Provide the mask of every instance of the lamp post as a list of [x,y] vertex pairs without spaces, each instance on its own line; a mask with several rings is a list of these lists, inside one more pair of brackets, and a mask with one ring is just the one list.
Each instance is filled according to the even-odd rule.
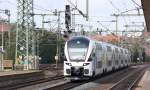
[[60,15],[61,11],[58,12],[58,17],[57,22],[58,22],[57,35],[57,50],[55,58],[56,62],[56,68],[58,68],[58,62],[60,59]]
[[4,51],[4,29],[3,31],[4,27],[3,29],[3,23],[0,24],[2,24],[1,31],[1,36],[2,40],[1,45],[1,66],[0,64],[1,68],[0,66],[0,71],[3,71],[3,66],[4,54],[3,55]]

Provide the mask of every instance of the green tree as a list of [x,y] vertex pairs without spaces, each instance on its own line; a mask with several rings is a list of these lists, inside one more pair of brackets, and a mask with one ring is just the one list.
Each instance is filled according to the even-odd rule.
[[[39,43],[40,41],[39,46],[39,55],[42,59],[40,63],[43,63],[41,64],[46,63],[54,63],[55,61],[54,56],[55,58],[57,46],[57,43],[60,43],[62,46],[63,48],[64,42],[61,38],[61,40],[57,42],[57,37],[56,33],[48,31],[44,31],[44,35],[42,37],[40,34],[40,38]],[[41,32],[40,30],[39,33]]]

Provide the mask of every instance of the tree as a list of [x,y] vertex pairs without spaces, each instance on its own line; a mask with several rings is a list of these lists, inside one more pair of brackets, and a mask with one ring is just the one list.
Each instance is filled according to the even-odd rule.
[[[46,63],[54,63],[55,61],[54,56],[55,58],[56,52],[57,45],[55,44],[60,43],[62,46],[63,48],[64,42],[62,38],[61,40],[57,42],[57,37],[56,33],[48,31],[46,31],[45,29],[44,34],[42,37],[40,34],[39,45],[39,55],[42,59],[40,63],[43,63],[41,64]],[[39,34],[41,31],[40,29]]]

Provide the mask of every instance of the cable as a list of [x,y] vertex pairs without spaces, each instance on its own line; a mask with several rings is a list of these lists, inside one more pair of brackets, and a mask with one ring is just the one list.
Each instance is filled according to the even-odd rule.
[[[53,11],[49,10],[35,4],[33,5],[35,6],[34,9],[42,11],[45,10],[43,11],[48,11],[53,13]],[[8,3],[8,4],[16,6],[17,4],[14,3],[9,1],[10,0],[4,0],[4,2]]]
[[[121,12],[121,14],[131,11],[133,11],[138,10],[136,9],[138,8],[134,9],[136,8],[125,11]],[[141,7],[139,8],[138,9],[143,9]]]
[[108,1],[113,7],[115,9],[119,12],[121,11],[114,5],[112,1],[108,0]]
[[139,7],[142,7],[138,4],[136,4],[138,3],[133,0],[131,0],[133,3]]
[[[108,1],[114,8],[115,9],[119,12],[121,12],[113,3],[112,1],[108,0]],[[127,24],[127,22],[124,16],[123,17],[123,18],[126,24]]]
[[3,1],[6,2],[10,4],[11,5],[17,6],[15,5],[17,4],[10,2],[12,1],[6,0]]
[[73,4],[70,0],[66,0],[79,12],[83,17],[87,17],[86,16],[81,10],[77,8],[77,6]]
[[106,29],[107,32],[114,33],[108,29],[110,28],[105,27],[103,24],[98,21],[97,21],[102,27]]
[[[122,1],[122,3],[124,7],[125,10],[127,11],[128,10],[126,6],[127,6],[125,2],[127,1]],[[131,17],[129,17],[127,21],[130,22],[131,22]]]
[[46,9],[36,4],[33,5],[37,8],[36,9],[47,11],[54,13],[52,12],[54,11]]

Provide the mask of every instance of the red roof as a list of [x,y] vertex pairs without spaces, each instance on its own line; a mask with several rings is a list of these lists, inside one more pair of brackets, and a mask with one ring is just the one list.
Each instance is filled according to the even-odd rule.
[[0,32],[5,31],[3,32],[11,30],[12,26],[8,24],[2,23],[0,25]]
[[121,40],[122,39],[124,39],[122,37],[113,35],[102,36],[100,35],[93,35],[95,36],[91,36],[89,37],[95,40],[107,42],[113,43],[111,42],[117,42]]

